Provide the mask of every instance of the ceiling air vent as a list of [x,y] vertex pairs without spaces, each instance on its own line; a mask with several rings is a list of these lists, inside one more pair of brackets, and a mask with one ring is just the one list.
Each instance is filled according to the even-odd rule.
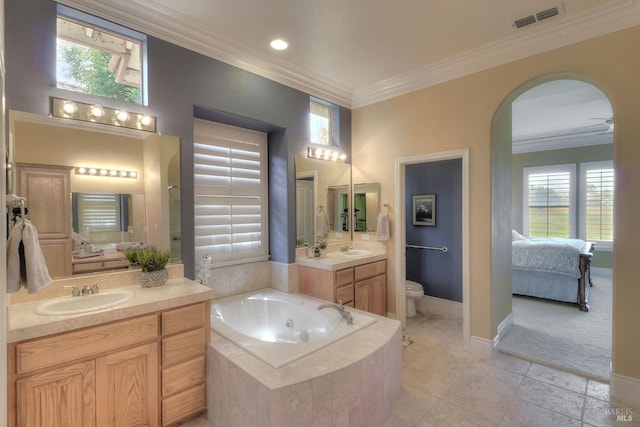
[[558,7],[555,7],[542,11],[534,13],[519,19],[513,22],[513,26],[516,28],[521,28],[552,17],[559,15],[560,11]]

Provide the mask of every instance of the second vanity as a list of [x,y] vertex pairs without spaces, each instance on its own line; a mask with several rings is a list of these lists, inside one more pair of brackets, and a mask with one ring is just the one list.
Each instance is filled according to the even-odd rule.
[[378,248],[372,247],[366,250],[358,249],[343,252],[337,251],[329,252],[325,258],[300,257],[295,260],[298,265],[298,284],[300,293],[374,313],[386,317],[387,274],[386,276],[387,253]]
[[[169,280],[165,285],[153,288],[143,288],[138,285],[101,289],[99,295],[114,291],[131,293],[131,297],[124,303],[114,307],[81,314],[59,315],[39,315],[33,313],[47,299],[22,302],[9,305],[8,357],[9,403],[8,426],[62,425],[67,426],[147,425],[152,426],[175,425],[200,413],[206,408],[206,348],[209,337],[209,302],[214,296],[212,290],[193,281],[178,277]],[[91,299],[93,295],[74,297]]]

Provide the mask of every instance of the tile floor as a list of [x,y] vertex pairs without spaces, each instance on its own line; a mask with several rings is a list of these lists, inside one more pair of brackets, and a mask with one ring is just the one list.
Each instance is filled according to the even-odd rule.
[[[411,337],[414,342],[403,351],[403,389],[390,418],[384,423],[384,427],[477,426],[498,427],[623,426],[632,427],[640,425],[640,407],[632,408],[623,402],[609,402],[609,384],[596,381],[501,354],[492,360],[484,359],[466,352],[462,348],[462,319],[436,315],[419,314],[408,321],[404,334]],[[183,425],[190,427],[209,427],[207,420],[199,419]],[[616,414],[634,419],[631,421],[616,421]]]

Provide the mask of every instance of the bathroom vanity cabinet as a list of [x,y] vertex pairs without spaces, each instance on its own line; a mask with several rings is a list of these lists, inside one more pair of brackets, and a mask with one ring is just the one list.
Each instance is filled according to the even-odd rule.
[[387,291],[386,260],[380,260],[331,271],[302,265],[298,266],[299,278],[299,287],[300,293],[323,299],[337,303],[341,302],[345,305],[386,317],[386,295]]
[[206,323],[209,303],[204,302],[101,325],[10,344],[8,348],[9,388],[9,427],[58,426],[62,427],[115,426],[167,426],[192,417],[206,409],[206,394],[205,355],[208,338]]

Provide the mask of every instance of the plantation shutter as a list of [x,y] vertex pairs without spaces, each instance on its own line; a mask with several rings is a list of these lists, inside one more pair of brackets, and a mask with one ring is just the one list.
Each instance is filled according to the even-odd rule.
[[544,169],[539,171],[527,170],[537,168],[525,168],[526,182],[526,188],[527,232],[530,237],[556,237],[569,238],[573,236],[573,196],[572,171],[566,170],[553,170],[545,171]]
[[120,231],[120,219],[119,212],[120,210],[119,199],[116,194],[100,193],[82,193],[78,201],[78,209],[80,213],[78,220],[81,233],[86,233],[102,231]]
[[211,255],[214,266],[253,262],[268,259],[267,172],[267,137],[265,133],[248,130],[201,120],[194,120],[194,144],[195,248],[196,264],[207,254]]
[[612,167],[604,168],[588,169],[585,173],[585,196],[586,212],[583,213],[586,225],[585,236],[587,240],[601,242],[613,242],[613,214],[614,192],[614,171]]

